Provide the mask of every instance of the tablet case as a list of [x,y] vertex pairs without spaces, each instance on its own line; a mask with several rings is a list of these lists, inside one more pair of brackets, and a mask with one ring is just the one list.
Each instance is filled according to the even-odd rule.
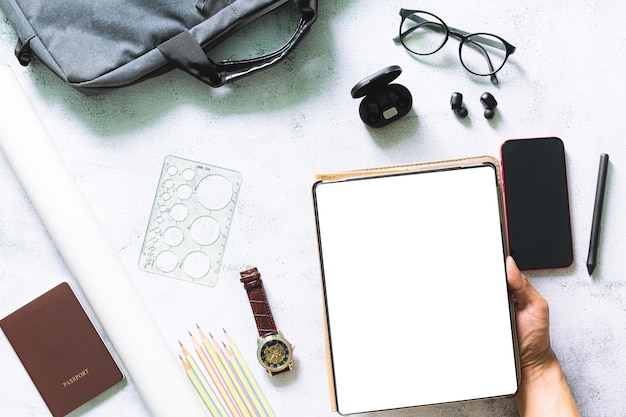
[[52,414],[56,417],[65,415],[122,381],[125,378],[67,282],[65,281],[1,320],[0,325]]
[[[332,410],[344,414],[350,414],[514,395],[519,382],[519,367],[513,305],[507,290],[505,268],[506,244],[499,165],[494,157],[476,157],[318,175],[313,189],[323,285],[325,331]],[[427,251],[430,259],[424,259],[416,250]],[[484,218],[481,213],[472,214],[475,209],[488,211]],[[447,274],[462,270],[461,278]],[[482,233],[489,236],[481,242],[477,239]],[[460,252],[481,258],[474,261]],[[401,192],[393,192],[396,182]],[[428,212],[429,219],[420,218]]]

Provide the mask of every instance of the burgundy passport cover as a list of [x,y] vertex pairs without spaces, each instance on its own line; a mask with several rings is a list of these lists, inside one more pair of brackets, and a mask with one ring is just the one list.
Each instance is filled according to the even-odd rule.
[[123,380],[123,375],[68,283],[62,283],[1,320],[0,325],[18,356],[54,417],[67,414]]

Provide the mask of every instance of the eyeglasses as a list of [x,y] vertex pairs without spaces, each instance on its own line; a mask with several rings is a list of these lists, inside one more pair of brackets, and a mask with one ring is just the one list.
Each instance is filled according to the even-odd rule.
[[490,76],[492,84],[498,84],[498,80],[495,74],[502,68],[509,56],[515,52],[515,47],[497,35],[486,33],[472,33],[449,27],[438,17],[431,13],[425,11],[400,9],[401,21],[399,35],[393,41],[400,42],[410,52],[417,55],[431,55],[440,50],[451,36],[460,39],[459,54],[460,60],[465,69],[473,74],[481,76]]

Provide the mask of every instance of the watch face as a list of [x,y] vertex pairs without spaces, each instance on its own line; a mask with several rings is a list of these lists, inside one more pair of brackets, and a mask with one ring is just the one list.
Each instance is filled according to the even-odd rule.
[[291,367],[292,361],[292,347],[288,341],[279,335],[269,335],[262,339],[259,343],[257,351],[257,357],[262,366],[271,373],[276,373]]

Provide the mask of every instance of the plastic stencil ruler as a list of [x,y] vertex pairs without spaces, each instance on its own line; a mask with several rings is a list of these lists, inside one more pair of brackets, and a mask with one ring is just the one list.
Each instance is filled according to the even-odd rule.
[[139,261],[139,267],[146,271],[210,286],[216,284],[227,240],[242,179],[242,175],[238,172],[223,168],[200,163],[173,156],[167,156],[164,161]]

